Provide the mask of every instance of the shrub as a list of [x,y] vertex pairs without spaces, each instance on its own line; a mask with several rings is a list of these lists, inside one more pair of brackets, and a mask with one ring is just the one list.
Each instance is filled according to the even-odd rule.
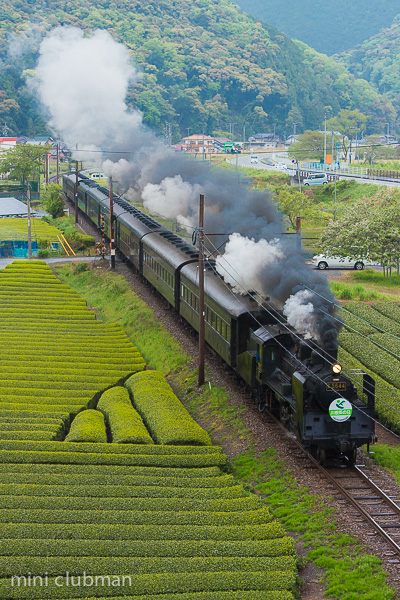
[[156,443],[163,444],[211,445],[211,441],[208,435],[193,419],[176,396],[162,374],[156,371],[146,371],[135,374],[126,381],[125,385],[133,397],[133,402]]
[[90,409],[78,414],[73,421],[69,432],[65,439],[66,442],[80,442],[103,443],[107,443],[107,438],[105,424],[103,415],[98,411]]
[[110,428],[112,442],[117,443],[154,444],[139,414],[132,406],[128,391],[122,387],[113,387],[102,394],[102,395],[96,408],[103,413]]
[[38,257],[41,258],[46,258],[50,257],[50,252],[46,249],[40,248],[38,251]]

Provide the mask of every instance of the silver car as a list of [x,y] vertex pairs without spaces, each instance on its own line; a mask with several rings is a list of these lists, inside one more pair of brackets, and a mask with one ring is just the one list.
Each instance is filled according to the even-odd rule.
[[336,268],[338,269],[349,268],[357,270],[363,270],[366,265],[370,266],[377,265],[377,263],[373,263],[371,260],[364,258],[356,259],[352,259],[348,257],[328,257],[324,255],[320,254],[313,257],[312,261],[312,265],[316,268],[323,270],[330,268]]
[[325,185],[329,183],[327,176],[325,173],[315,173],[310,175],[302,181],[304,186],[308,186]]

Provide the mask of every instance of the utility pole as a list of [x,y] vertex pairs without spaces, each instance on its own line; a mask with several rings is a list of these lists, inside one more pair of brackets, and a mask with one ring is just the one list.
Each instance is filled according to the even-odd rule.
[[46,151],[45,158],[45,180],[47,186],[49,182],[49,156],[47,152]]
[[110,243],[111,265],[111,269],[115,270],[115,243],[114,236],[113,213],[113,193],[112,182],[112,178],[110,175],[109,180],[110,185],[109,188],[109,202],[110,224]]
[[199,250],[199,349],[198,372],[198,387],[201,387],[204,383],[205,343],[205,314],[204,291],[204,195],[200,193],[199,222],[198,236]]
[[298,216],[296,218],[296,230],[297,244],[297,248],[300,253],[301,247],[301,218],[302,217]]
[[79,171],[78,170],[78,161],[76,161],[75,164],[76,175],[75,188],[75,223],[78,223],[78,175]]
[[326,114],[325,112],[324,123],[324,170],[326,167],[326,162],[327,144],[327,138],[326,119]]
[[57,159],[57,170],[56,179],[56,183],[59,184],[59,173],[60,169],[59,150],[59,145],[58,142],[56,147],[57,151],[56,155]]
[[27,215],[28,237],[28,259],[32,259],[32,246],[31,227],[31,217],[30,196],[30,185],[28,181],[27,192]]

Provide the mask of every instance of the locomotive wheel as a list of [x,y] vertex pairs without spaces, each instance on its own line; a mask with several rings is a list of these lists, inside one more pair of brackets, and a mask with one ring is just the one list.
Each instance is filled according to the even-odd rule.
[[354,465],[357,459],[357,448],[354,448],[352,451],[345,455],[350,465]]
[[317,450],[316,457],[317,460],[321,466],[325,466],[326,460],[326,450],[322,448],[318,448]]

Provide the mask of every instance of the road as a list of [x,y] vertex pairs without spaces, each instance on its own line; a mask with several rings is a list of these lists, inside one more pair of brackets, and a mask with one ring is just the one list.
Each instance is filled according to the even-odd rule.
[[[263,153],[257,154],[258,158],[258,164],[251,163],[250,155],[237,155],[234,157],[227,159],[229,163],[238,167],[247,167],[285,173],[289,175],[294,175],[291,161],[287,157],[287,152],[277,152],[273,153]],[[396,181],[385,178],[378,179],[376,178],[369,178],[357,175],[349,174],[338,174],[338,180],[350,179],[354,179],[360,183],[400,188],[400,181]],[[273,166],[277,162],[287,164],[287,169],[280,168],[280,170]],[[274,164],[268,164],[267,161],[270,161]]]

